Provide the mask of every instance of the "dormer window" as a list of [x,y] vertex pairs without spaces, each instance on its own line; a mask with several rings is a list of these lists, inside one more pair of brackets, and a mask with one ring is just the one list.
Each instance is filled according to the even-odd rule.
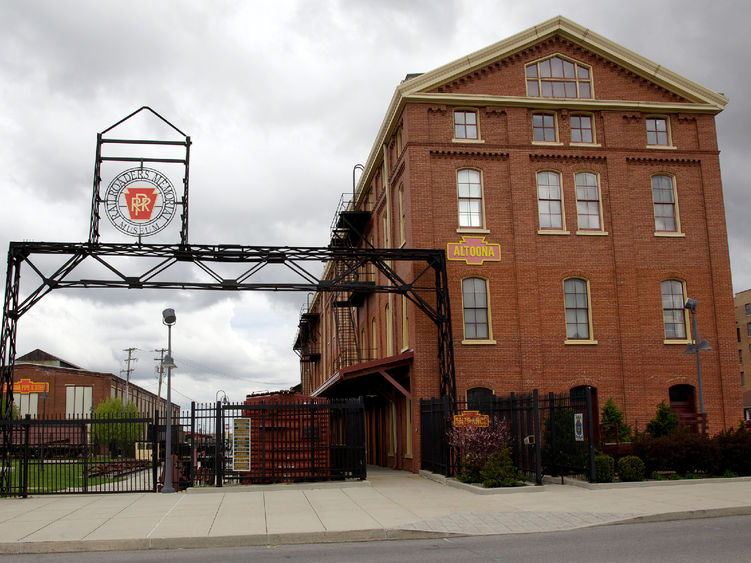
[[591,72],[590,67],[564,59],[558,56],[552,57],[526,65],[527,96],[553,98],[581,98],[588,99],[592,97],[591,80]]

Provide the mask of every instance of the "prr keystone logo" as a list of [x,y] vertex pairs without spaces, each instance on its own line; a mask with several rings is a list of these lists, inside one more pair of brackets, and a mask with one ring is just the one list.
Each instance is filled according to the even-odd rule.
[[164,229],[174,217],[176,208],[176,192],[170,180],[162,173],[151,168],[139,167],[124,171],[117,175],[108,186],[105,196],[106,213],[111,223],[121,232],[127,235],[141,237],[154,235]]
[[486,261],[501,261],[501,255],[500,244],[487,243],[484,237],[468,237],[462,236],[461,242],[455,243],[449,243],[447,246],[447,258],[450,260],[463,261],[471,265],[481,265]]

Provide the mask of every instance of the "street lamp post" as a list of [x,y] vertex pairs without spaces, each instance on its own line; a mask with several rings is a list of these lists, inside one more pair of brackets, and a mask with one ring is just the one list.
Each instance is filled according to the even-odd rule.
[[696,357],[698,385],[699,403],[699,409],[702,416],[704,416],[704,406],[700,359],[700,351],[707,351],[712,349],[706,339],[700,338],[696,317],[697,300],[688,297],[684,307],[690,312],[692,320],[692,330],[693,342],[688,344],[684,353],[695,353]]
[[165,433],[165,474],[164,483],[161,493],[175,493],[172,480],[172,455],[171,400],[171,372],[176,366],[172,357],[171,348],[171,329],[176,321],[176,317],[174,309],[168,308],[163,310],[163,324],[167,325],[168,329],[168,350],[167,355],[163,361],[164,365],[167,369],[167,399]]

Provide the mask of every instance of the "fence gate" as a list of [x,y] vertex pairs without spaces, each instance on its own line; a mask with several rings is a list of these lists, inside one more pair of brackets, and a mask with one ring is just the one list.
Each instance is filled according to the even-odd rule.
[[181,424],[186,430],[186,442],[180,453],[179,471],[195,486],[222,486],[226,484],[249,484],[356,479],[366,479],[364,420],[364,408],[362,399],[336,399],[308,398],[304,401],[284,395],[250,398],[249,404],[191,404],[191,411],[182,414]]
[[142,492],[157,491],[157,432],[153,432],[154,420],[147,418],[32,419],[28,417],[20,420],[2,420],[0,423],[10,436],[10,446],[6,469],[8,477],[6,495],[26,497],[30,495],[57,494]]

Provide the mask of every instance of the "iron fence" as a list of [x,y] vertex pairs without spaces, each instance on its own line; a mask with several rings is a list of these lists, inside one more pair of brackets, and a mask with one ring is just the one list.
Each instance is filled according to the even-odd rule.
[[157,434],[153,431],[155,419],[142,417],[122,418],[102,418],[34,419],[28,417],[21,419],[0,421],[5,439],[2,458],[2,485],[0,493],[7,496],[22,496],[48,494],[139,492],[155,491],[157,480],[156,446]]
[[505,397],[494,397],[475,403],[458,402],[453,411],[447,398],[422,399],[420,403],[421,419],[421,467],[447,476],[455,475],[460,470],[461,454],[456,447],[452,447],[449,434],[453,425],[453,415],[468,411],[475,411],[487,417],[482,424],[487,424],[492,429],[501,427],[515,465],[529,479],[541,485],[544,473],[555,476],[578,475],[595,482],[594,454],[596,419],[597,414],[593,405],[591,388],[579,393],[550,394],[541,397],[536,389],[530,394],[512,393]]

